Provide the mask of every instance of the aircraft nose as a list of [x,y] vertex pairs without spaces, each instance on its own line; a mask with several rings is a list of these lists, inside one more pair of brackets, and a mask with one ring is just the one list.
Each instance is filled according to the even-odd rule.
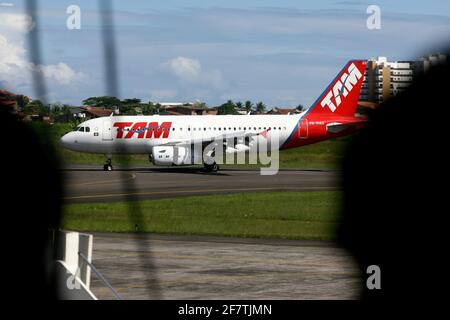
[[62,138],[61,136],[60,143],[63,147],[68,148],[70,147],[73,139],[70,138],[71,133],[69,133],[65,134]]
[[67,145],[68,140],[67,135],[66,133],[65,135],[60,138],[60,144],[64,147],[68,146]]

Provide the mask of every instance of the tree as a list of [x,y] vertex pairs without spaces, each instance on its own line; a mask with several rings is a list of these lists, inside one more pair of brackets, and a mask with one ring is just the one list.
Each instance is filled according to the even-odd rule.
[[301,104],[300,104],[295,108],[299,111],[303,111],[304,110],[304,106]]
[[248,99],[245,103],[245,109],[247,112],[248,114],[248,112],[252,111],[253,107],[253,103],[249,100]]
[[236,109],[235,111],[236,106],[234,102],[232,100],[228,100],[227,102],[218,107],[218,113],[219,115],[232,114],[236,114]]
[[47,116],[49,115],[49,108],[43,105],[43,103],[39,100],[34,100],[27,104],[27,105],[23,110],[24,113],[28,115],[32,115]]
[[159,114],[162,107],[163,106],[159,103],[158,102],[155,106],[155,113],[153,114]]
[[256,106],[256,112],[259,113],[264,113],[266,109],[266,105],[262,102],[261,101],[257,103]]
[[69,105],[63,105],[61,109],[61,117],[66,121],[75,122],[77,119],[74,118],[71,109],[73,108]]
[[83,101],[83,105],[89,106],[110,108],[119,107],[120,107],[122,103],[118,98],[109,96],[103,96],[99,97],[91,97],[84,100]]
[[141,99],[135,98],[131,98],[133,99],[125,99],[120,102],[123,104],[139,104],[141,103]]
[[204,102],[196,101],[193,105],[195,108],[206,109],[207,107],[206,103]]
[[132,98],[134,99],[127,99],[120,101],[119,109],[121,114],[126,115],[136,115],[137,113],[137,108],[142,109],[141,102],[141,100],[136,98]]
[[63,104],[62,104],[58,102],[49,105],[49,112],[51,116],[56,117],[62,114],[62,112]]
[[141,104],[142,112],[143,115],[151,115],[156,113],[156,107],[153,102],[149,101],[151,102]]
[[239,101],[239,102],[236,103],[236,108],[238,109],[242,109],[243,107],[243,103]]
[[28,104],[30,101],[30,100],[27,96],[21,95],[16,95],[15,98],[17,105],[19,109],[19,110],[23,110]]

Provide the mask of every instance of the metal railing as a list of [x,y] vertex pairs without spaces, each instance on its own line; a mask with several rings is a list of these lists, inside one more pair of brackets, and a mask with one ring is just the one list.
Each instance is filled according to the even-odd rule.
[[103,283],[104,285],[108,287],[116,298],[116,299],[121,300],[123,300],[119,294],[106,279],[96,268],[91,262],[89,262],[87,258],[83,253],[79,252],[78,251],[78,255],[83,259],[83,262],[87,264],[91,269],[99,278]]

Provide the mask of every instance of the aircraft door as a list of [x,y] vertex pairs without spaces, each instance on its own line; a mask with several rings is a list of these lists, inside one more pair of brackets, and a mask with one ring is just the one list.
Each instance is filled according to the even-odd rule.
[[103,120],[102,136],[102,140],[105,141],[109,141],[113,140],[112,135],[112,127],[111,125],[112,123],[110,118],[108,118]]
[[302,139],[307,139],[308,137],[308,119],[305,118],[304,120],[303,118],[300,124],[299,133],[299,137]]

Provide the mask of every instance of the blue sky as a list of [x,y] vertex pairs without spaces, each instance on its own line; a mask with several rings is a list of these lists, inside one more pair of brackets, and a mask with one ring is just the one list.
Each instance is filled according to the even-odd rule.
[[[450,34],[450,3],[446,1],[413,2],[409,1],[282,1],[266,0],[234,1],[118,1],[114,2],[121,98],[139,98],[145,101],[188,101],[201,100],[213,106],[229,99],[263,101],[270,106],[293,106],[312,103],[349,59],[386,56],[391,60],[413,59],[429,52],[441,51]],[[43,47],[43,69],[49,90],[49,100],[79,105],[84,98],[105,94],[99,14],[97,1],[59,1],[40,1],[40,18]],[[0,85],[14,91],[33,96],[29,73],[35,69],[27,63],[26,34],[33,24],[22,19],[24,14],[23,1],[0,1],[14,6],[0,4]],[[66,8],[73,4],[81,7],[81,30],[66,29]],[[381,7],[381,30],[366,29],[367,8],[371,3]]]

